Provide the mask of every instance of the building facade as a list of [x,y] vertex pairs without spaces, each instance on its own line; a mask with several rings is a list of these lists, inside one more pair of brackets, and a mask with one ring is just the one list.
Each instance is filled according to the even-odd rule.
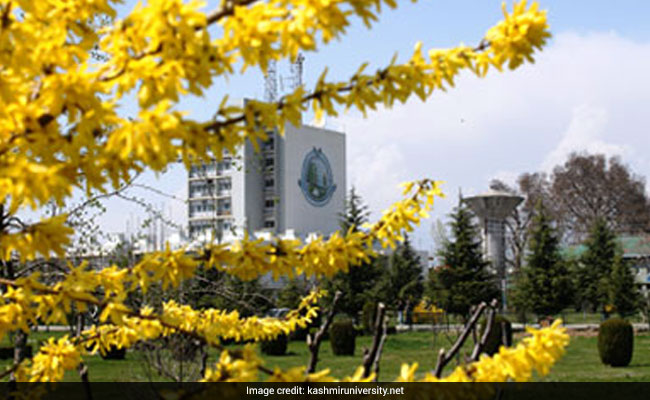
[[241,237],[244,233],[267,232],[274,234],[284,234],[288,232],[300,237],[313,233],[328,235],[338,229],[339,215],[344,209],[346,181],[345,146],[345,134],[331,130],[304,125],[298,127],[288,124],[284,136],[274,133],[269,133],[269,140],[260,144],[260,150],[256,151],[252,143],[248,141],[234,155],[226,154],[222,161],[190,168],[188,180],[188,217],[190,238],[208,240],[214,239],[227,241],[235,237]]

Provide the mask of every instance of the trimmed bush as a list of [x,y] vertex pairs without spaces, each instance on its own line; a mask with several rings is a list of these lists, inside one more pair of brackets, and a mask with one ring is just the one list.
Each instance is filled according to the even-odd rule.
[[352,320],[348,319],[341,320],[335,321],[331,324],[329,331],[330,335],[330,344],[334,355],[354,355],[357,331],[353,324]]
[[[513,337],[512,326],[511,322],[503,316],[497,315],[494,319],[494,323],[491,330],[484,347],[483,352],[491,356],[497,353],[500,347],[512,344]],[[482,338],[487,322],[485,318],[481,323],[479,338]],[[504,333],[502,329],[505,325],[505,336],[506,341],[504,343]]]
[[110,346],[112,347],[109,349],[103,354],[100,352],[102,359],[107,360],[124,360],[126,355],[126,348],[118,348],[114,346]]
[[601,323],[598,336],[598,348],[600,357],[603,364],[615,367],[623,367],[629,365],[633,354],[633,347],[634,335],[633,328],[630,322],[619,318],[613,318]]
[[[0,360],[4,360],[9,359],[13,360],[14,356],[14,347],[0,347]],[[25,357],[30,358],[32,357],[33,353],[33,349],[31,345],[27,345],[25,348]]]
[[305,341],[308,333],[309,333],[309,327],[304,327],[306,328],[298,328],[292,332],[290,333],[289,338],[290,341]]
[[287,335],[278,335],[275,339],[261,342],[261,351],[263,354],[276,356],[285,355],[287,350],[288,340]]

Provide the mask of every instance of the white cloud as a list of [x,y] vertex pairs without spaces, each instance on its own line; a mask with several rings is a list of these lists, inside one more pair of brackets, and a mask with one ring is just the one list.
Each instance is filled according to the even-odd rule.
[[375,211],[398,196],[394,182],[429,177],[445,180],[449,200],[438,203],[436,217],[446,214],[455,203],[457,188],[461,186],[464,193],[485,191],[491,178],[499,177],[511,182],[521,173],[548,169],[564,160],[571,151],[603,152],[609,155],[620,154],[637,174],[650,175],[650,163],[646,162],[644,152],[650,145],[650,136],[647,131],[647,106],[650,102],[650,79],[646,78],[650,67],[650,42],[640,43],[621,37],[614,33],[596,33],[585,35],[563,33],[556,35],[553,43],[537,56],[537,62],[514,71],[492,74],[482,80],[468,74],[460,78],[456,88],[435,94],[426,104],[417,100],[386,110],[370,113],[366,120],[355,114],[345,115],[335,122],[345,126],[348,139],[348,173],[350,183],[356,183]]
[[[398,185],[405,180],[406,171],[403,167],[407,164],[397,145],[393,144],[385,145],[375,145],[365,149],[365,152],[360,152],[349,159],[348,167],[351,171],[349,175],[349,186],[354,186],[363,199],[374,213],[385,208],[399,198]],[[373,217],[377,217],[376,213]]]
[[551,172],[554,166],[564,163],[570,153],[575,152],[600,153],[610,156],[619,155],[621,156],[625,154],[628,146],[615,144],[606,142],[602,139],[606,134],[606,130],[608,121],[608,117],[606,109],[593,107],[588,105],[581,105],[573,109],[572,117],[568,127],[563,137],[557,145],[546,157],[542,163],[542,169],[547,172]]
[[488,178],[491,179],[495,179],[500,181],[510,186],[516,186],[517,179],[520,173],[516,171],[500,170],[495,173]]

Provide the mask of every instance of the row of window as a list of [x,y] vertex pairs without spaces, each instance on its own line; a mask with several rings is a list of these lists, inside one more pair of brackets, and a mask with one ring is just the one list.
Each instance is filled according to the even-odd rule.
[[207,197],[229,195],[232,188],[232,184],[230,179],[218,179],[216,186],[216,193],[215,190],[215,185],[213,180],[193,182],[190,182],[189,193],[189,198],[202,197]]
[[192,166],[190,170],[190,177],[200,177],[213,176],[218,175],[231,170],[233,164],[231,159],[226,158],[219,162],[215,162],[207,164]]
[[229,215],[231,212],[231,199],[224,199],[217,202],[211,201],[210,200],[194,201],[190,202],[189,211],[190,217],[214,215],[215,211],[217,215]]
[[191,224],[189,231],[191,237],[195,237],[204,234],[208,234],[213,233],[216,235],[218,231],[223,233],[232,230],[233,226],[233,220],[225,220],[221,221],[217,221],[216,223],[206,222]]

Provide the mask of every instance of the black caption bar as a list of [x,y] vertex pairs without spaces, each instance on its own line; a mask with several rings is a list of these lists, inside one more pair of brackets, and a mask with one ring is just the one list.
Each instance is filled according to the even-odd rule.
[[0,395],[2,399],[85,400],[121,399],[128,400],[236,400],[278,400],[283,399],[294,400],[307,398],[313,400],[325,399],[410,400],[561,400],[605,400],[650,399],[650,383],[479,383],[331,383],[325,384],[311,383],[123,383],[59,383],[55,384],[19,383],[12,386],[8,383],[0,383]]

